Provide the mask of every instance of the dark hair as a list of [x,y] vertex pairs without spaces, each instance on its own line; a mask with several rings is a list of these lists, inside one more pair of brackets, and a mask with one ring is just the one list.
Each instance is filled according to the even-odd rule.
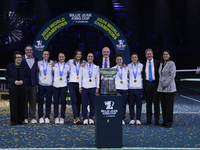
[[63,54],[65,57],[65,54],[61,52],[61,53],[58,54],[58,58],[60,54]]
[[89,56],[87,55],[92,54],[93,56],[95,55],[91,52],[90,52],[86,55]]
[[138,53],[134,52],[131,54],[131,58],[133,54],[134,55],[137,55],[138,59],[139,62],[139,58]]
[[[50,52],[47,50],[43,50],[42,52],[42,56],[44,52],[48,52],[49,54],[48,62],[50,63]],[[43,60],[43,57],[42,58]]]
[[58,56],[61,54],[63,54],[65,57],[65,54],[61,52],[60,54],[59,52]]
[[165,64],[164,63],[163,55],[165,51],[166,52],[170,55],[170,56],[168,60],[168,61],[171,60],[172,60],[171,52],[169,50],[165,49],[162,53],[161,59],[161,63]]
[[33,49],[32,45],[26,45],[25,47],[25,51],[27,47],[31,47]]
[[16,57],[17,53],[18,54],[22,56],[24,55],[20,52],[19,51],[15,51],[13,54],[13,58],[15,61]]
[[116,53],[115,55],[115,59],[118,57],[122,57],[123,60],[123,54],[121,53]]
[[79,49],[77,49],[74,54],[74,57],[73,64],[76,65],[76,56],[78,52],[80,52],[82,56],[80,60],[80,63],[82,63],[83,59],[83,54],[81,50]]

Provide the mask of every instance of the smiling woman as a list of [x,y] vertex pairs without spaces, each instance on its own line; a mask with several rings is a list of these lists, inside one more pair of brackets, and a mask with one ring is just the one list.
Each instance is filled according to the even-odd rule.
[[7,81],[8,81],[8,85],[10,100],[10,110],[11,124],[12,126],[17,125],[22,125],[24,120],[25,112],[25,104],[24,106],[26,99],[26,92],[27,84],[29,80],[30,73],[26,64],[24,63],[22,63],[22,53],[17,51],[15,51],[13,56],[15,61],[15,63],[8,64],[6,70],[5,76]]
[[[97,66],[93,63],[94,57],[93,53],[89,53],[87,56],[87,62],[85,67],[81,67],[79,75],[79,91],[82,95],[82,111],[83,121],[83,125],[92,124],[94,124],[94,120],[93,119],[95,112],[95,93],[97,94],[99,91],[99,66]],[[87,108],[88,104],[88,100],[89,98],[90,107],[90,111],[89,120],[88,117],[88,113]]]
[[176,75],[176,68],[175,64],[172,60],[172,58],[171,54],[169,50],[164,50],[161,57],[161,63],[159,69],[159,82],[157,91],[160,92],[161,105],[162,109],[163,123],[161,123],[161,126],[163,126],[167,128],[169,128],[172,126],[173,120],[173,116],[174,98],[174,94],[176,91],[175,77]]

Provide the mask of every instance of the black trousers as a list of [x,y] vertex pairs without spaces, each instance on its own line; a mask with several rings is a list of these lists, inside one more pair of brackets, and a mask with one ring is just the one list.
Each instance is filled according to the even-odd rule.
[[146,107],[147,115],[146,113],[147,117],[147,121],[151,121],[152,119],[152,104],[154,101],[154,117],[156,122],[159,121],[160,117],[160,109],[159,94],[157,91],[157,86],[156,82],[146,82],[145,90],[146,102],[147,103]]
[[163,123],[167,125],[172,125],[173,121],[173,115],[174,99],[174,93],[160,93],[161,105],[162,109]]
[[10,113],[11,125],[15,125],[22,124],[24,119],[25,111],[26,94],[26,88],[22,88],[24,89],[9,89],[10,105]]

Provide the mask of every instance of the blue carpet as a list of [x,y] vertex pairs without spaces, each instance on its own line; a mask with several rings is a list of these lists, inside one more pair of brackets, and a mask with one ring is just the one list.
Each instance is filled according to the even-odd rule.
[[[144,125],[146,118],[145,110],[146,106],[145,101],[143,103],[143,107],[141,120],[142,124],[141,126],[131,125],[133,126],[128,125],[129,120],[129,116],[127,113],[126,125],[123,126],[123,147],[127,148],[130,147],[145,147],[149,148],[153,147],[158,148],[200,148],[200,100],[200,96],[194,95],[189,97],[199,100],[199,102],[194,101],[180,96],[175,96],[174,115],[174,122],[172,128],[168,129],[162,127],[151,125],[148,126]],[[95,148],[95,125],[82,126],[84,125],[76,125],[72,124],[73,118],[72,112],[66,113],[65,124],[63,125],[54,125],[53,114],[51,116],[51,124],[30,124],[19,126],[10,126],[9,110],[4,109],[0,113],[0,148]],[[162,122],[162,119],[159,121]]]

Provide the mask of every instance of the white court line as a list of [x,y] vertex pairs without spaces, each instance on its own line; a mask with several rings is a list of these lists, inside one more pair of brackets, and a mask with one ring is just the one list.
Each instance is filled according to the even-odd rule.
[[200,103],[200,100],[195,100],[197,99],[191,98],[183,95],[179,95],[182,97],[195,101]]
[[[197,150],[195,149],[200,149],[200,148],[180,148],[176,147],[178,148],[164,147],[129,147],[115,148],[101,148],[91,147],[93,148],[89,147],[91,148],[85,147],[80,147],[76,148],[72,147],[73,148],[63,148],[61,149],[64,150],[72,149],[85,150],[89,149],[93,150],[91,149],[97,150],[95,149],[100,149],[104,150],[105,149],[105,150],[110,149],[116,150],[121,149],[147,149],[147,150],[151,149],[155,150],[153,149],[171,149],[169,150],[173,149],[171,150],[175,149],[180,150],[178,149],[184,150],[188,150],[192,149]],[[24,150],[46,150],[53,149],[51,150],[56,149],[60,149],[62,148],[8,148],[8,149],[6,148],[2,150],[15,150],[19,149]]]

